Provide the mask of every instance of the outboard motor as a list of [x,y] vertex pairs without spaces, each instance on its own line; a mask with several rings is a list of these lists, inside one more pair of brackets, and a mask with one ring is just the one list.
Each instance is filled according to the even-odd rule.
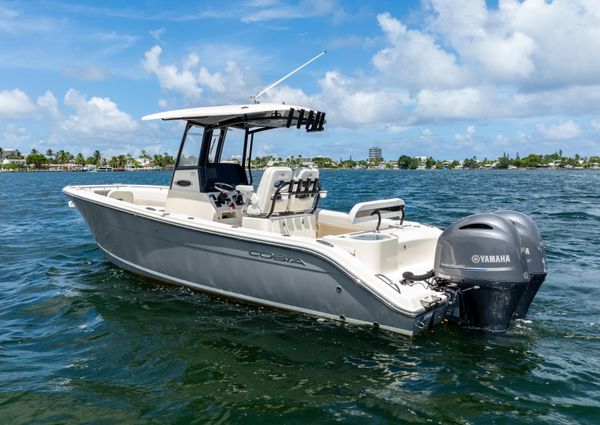
[[528,272],[530,277],[529,282],[517,306],[514,317],[521,318],[525,317],[532,301],[546,277],[547,273],[546,257],[544,245],[538,228],[534,221],[528,216],[520,212],[504,210],[493,213],[503,217],[511,221],[515,226],[521,238],[521,253],[526,259]]
[[457,288],[455,298],[458,303],[458,319],[466,327],[479,330],[502,332],[507,329],[520,301],[530,282],[526,258],[521,253],[521,237],[512,221],[500,215],[492,214],[476,214],[460,220],[449,226],[439,237],[435,253],[434,272],[438,283]]

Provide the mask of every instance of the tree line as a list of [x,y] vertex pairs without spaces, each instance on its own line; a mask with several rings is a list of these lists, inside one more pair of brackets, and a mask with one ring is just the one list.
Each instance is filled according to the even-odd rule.
[[[157,167],[163,169],[172,168],[175,163],[175,159],[168,153],[149,155],[144,149],[136,159],[132,154],[120,155],[116,155],[109,157],[102,154],[99,150],[95,150],[92,155],[86,157],[81,153],[74,155],[68,151],[62,150],[55,151],[48,149],[44,154],[33,148],[30,154],[24,155],[18,150],[13,151],[9,154],[5,156],[4,148],[0,148],[0,158],[15,159],[24,159],[26,164],[37,169],[48,168],[50,164],[64,165],[73,164],[82,167],[88,166],[103,167],[111,167],[115,169],[125,169],[126,167],[139,168],[143,166]],[[3,168],[25,168],[24,164],[7,164]]]
[[[513,157],[505,153],[501,157],[494,159],[486,158],[479,160],[475,157],[467,158],[461,161],[455,160],[441,160],[431,157],[414,157],[404,154],[399,157],[397,161],[386,161],[382,158],[371,160],[356,160],[348,159],[335,161],[328,157],[312,157],[310,162],[320,168],[340,168],[344,169],[361,168],[386,168],[415,169],[422,167],[427,169],[442,168],[453,169],[459,167],[467,169],[488,168],[504,169],[513,168],[536,168],[553,166],[557,168],[588,168],[595,165],[600,167],[600,156],[583,157],[578,154],[572,157],[564,156],[562,150],[549,154],[530,154],[522,158],[518,153]],[[283,158],[269,155],[262,157],[257,157],[252,160],[252,167],[257,168],[263,168],[269,165],[300,166],[304,164],[302,156]]]
[[[374,160],[354,160],[350,159],[335,161],[328,157],[323,156],[311,158],[311,163],[320,168],[371,168],[378,167],[408,169],[415,169],[422,167],[429,169],[438,168],[455,168],[460,167],[469,169],[488,168],[506,169],[511,168],[533,168],[553,166],[559,168],[588,168],[592,166],[600,166],[600,156],[583,157],[578,154],[572,157],[565,156],[561,150],[550,154],[530,154],[521,158],[518,153],[513,157],[505,153],[497,159],[491,159],[485,158],[479,161],[476,157],[466,158],[462,161],[452,160],[440,160],[432,158],[413,157],[403,154],[395,161],[386,162],[381,158]],[[173,156],[167,153],[150,155],[143,149],[137,158],[130,154],[123,155],[105,156],[97,149],[90,156],[86,157],[81,153],[74,155],[68,151],[62,150],[55,151],[48,149],[44,154],[33,148],[30,154],[24,156],[19,150],[11,151],[7,156],[4,149],[0,147],[0,159],[24,159],[25,164],[8,164],[1,166],[6,169],[32,167],[38,169],[48,168],[50,164],[66,165],[73,164],[80,167],[91,166],[101,167],[106,166],[116,169],[151,167],[166,169],[172,168],[176,162]],[[270,155],[252,158],[252,168],[264,168],[270,165],[284,165],[294,167],[306,164],[305,158],[300,155],[296,157],[292,156],[285,159]]]

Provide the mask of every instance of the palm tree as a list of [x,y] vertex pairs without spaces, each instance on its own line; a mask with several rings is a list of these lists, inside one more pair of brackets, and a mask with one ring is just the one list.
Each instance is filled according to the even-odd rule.
[[163,167],[162,162],[162,157],[159,155],[154,155],[153,160],[152,158],[151,163],[153,166],[162,168]]
[[164,158],[163,160],[164,162],[166,167],[173,167],[175,163],[175,161],[173,157],[166,152],[164,152],[163,157]]
[[78,153],[76,158],[75,160],[76,164],[82,166],[82,168],[85,164],[85,159],[82,153]]
[[48,149],[46,152],[46,157],[48,158],[49,162],[51,162],[53,158],[54,154],[52,150],[53,149]]
[[110,159],[109,164],[112,167],[116,169],[124,169],[127,164],[127,157],[124,155],[117,155],[119,156],[114,156]]
[[95,162],[94,162],[96,166],[100,166],[102,163],[102,156],[99,150],[95,150],[92,156],[93,156]]

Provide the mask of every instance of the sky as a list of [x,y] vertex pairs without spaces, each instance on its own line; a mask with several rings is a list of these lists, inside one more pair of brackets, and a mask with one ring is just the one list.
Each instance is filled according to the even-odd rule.
[[569,155],[600,155],[600,0],[416,0],[375,2],[323,0],[180,1],[167,3],[159,1],[0,1],[0,147],[42,151],[63,149],[87,155],[98,149],[106,155],[175,152],[181,137],[182,122],[139,121],[146,114],[185,107],[246,103],[263,88],[325,49],[328,53],[260,98],[262,102],[281,102],[315,108],[327,112],[326,131],[308,134],[299,130],[275,130],[257,135],[254,155],[325,155],[336,159],[365,159],[370,146],[382,146],[384,159],[396,159],[403,154],[432,156],[437,159],[494,158],[503,155],[562,152]]

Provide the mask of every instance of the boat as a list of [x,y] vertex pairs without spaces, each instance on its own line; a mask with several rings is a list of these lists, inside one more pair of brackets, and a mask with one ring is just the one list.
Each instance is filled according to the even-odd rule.
[[[303,131],[316,134],[325,130],[326,113],[306,107],[271,103],[252,103],[172,110],[145,116],[143,120],[182,120],[185,125],[170,186],[156,186],[123,184],[68,186],[63,189],[71,205],[79,210],[102,252],[112,263],[134,274],[246,302],[386,330],[413,337],[447,320],[481,331],[505,332],[515,317],[524,317],[547,272],[543,243],[538,228],[528,216],[512,211],[470,215],[443,230],[408,219],[404,200],[396,197],[358,202],[347,213],[322,208],[321,200],[335,195],[325,190],[318,168],[273,166],[265,168],[259,181],[254,181],[251,160],[255,137],[266,131]],[[224,161],[223,152],[231,137],[237,134],[240,145],[241,163]]]

